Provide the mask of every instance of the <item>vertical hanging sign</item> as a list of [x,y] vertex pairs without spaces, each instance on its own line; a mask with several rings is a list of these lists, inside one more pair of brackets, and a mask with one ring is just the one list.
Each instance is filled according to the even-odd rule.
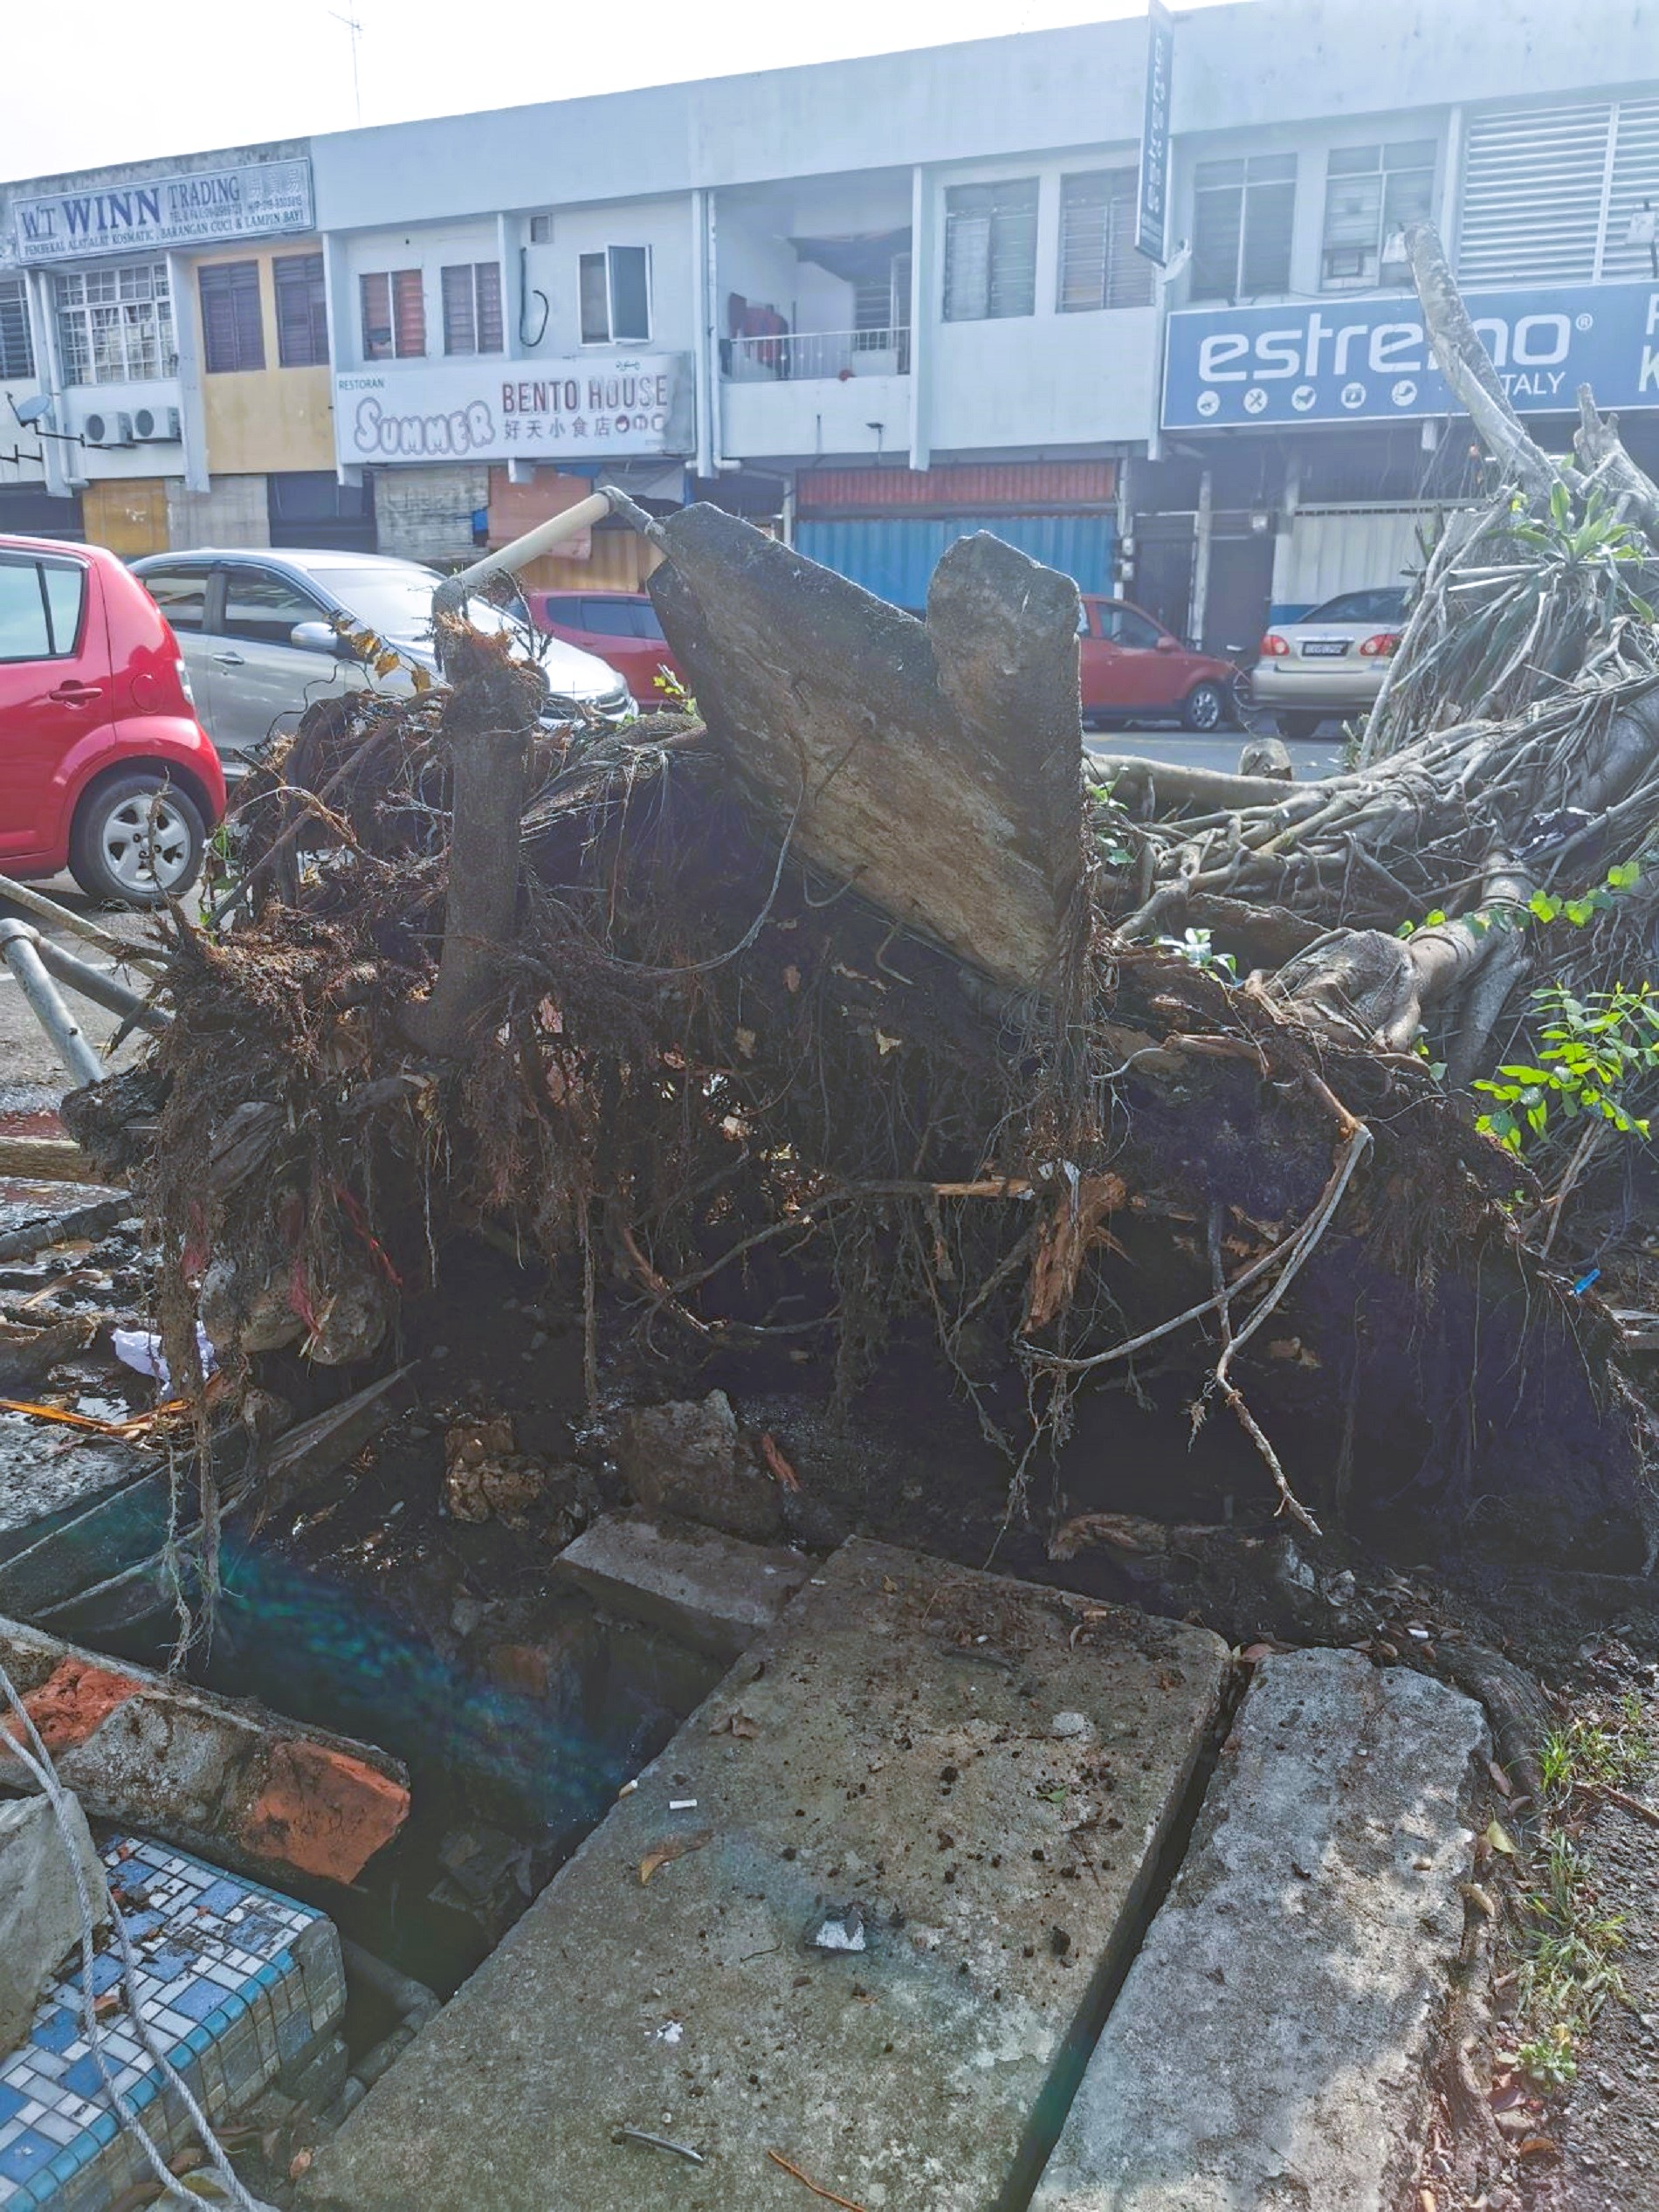
[[1166,259],[1167,207],[1169,162],[1170,94],[1174,37],[1174,21],[1161,0],[1148,0],[1148,40],[1145,101],[1139,167],[1137,249],[1161,267]]

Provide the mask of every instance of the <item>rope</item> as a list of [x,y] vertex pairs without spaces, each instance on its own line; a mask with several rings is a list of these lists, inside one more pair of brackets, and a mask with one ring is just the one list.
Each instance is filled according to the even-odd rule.
[[[97,2017],[92,1982],[97,1919],[79,1841],[67,1814],[68,1795],[59,1779],[50,1754],[7,1670],[0,1663],[0,1691],[22,1725],[27,1741],[11,1738],[11,1747],[49,1802],[73,1873],[80,1920],[82,2023],[107,2098],[120,2126],[138,2143],[153,2175],[169,2201],[199,2209],[202,2196],[184,2188],[119,2091],[104,2046],[104,2030]],[[136,2036],[146,2053],[179,2098],[231,2202],[241,2212],[274,2212],[274,2208],[251,2196],[236,2174],[200,2105],[159,2043],[144,2016],[136,1981],[137,1960],[126,1925],[100,1863],[96,1872],[121,1958],[123,1994]]]

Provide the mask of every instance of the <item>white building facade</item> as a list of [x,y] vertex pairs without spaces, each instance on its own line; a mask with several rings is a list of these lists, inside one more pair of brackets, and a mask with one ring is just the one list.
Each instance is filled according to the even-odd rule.
[[[1400,575],[1438,511],[1475,487],[1478,465],[1423,346],[1399,245],[1408,221],[1436,219],[1520,408],[1564,439],[1580,379],[1620,409],[1635,450],[1659,425],[1659,0],[1521,1],[1495,20],[1466,0],[1408,0],[1384,17],[1295,0],[1247,0],[1176,17],[1167,273],[1134,249],[1146,29],[1138,19],[371,130],[8,188],[0,213],[0,392],[46,408],[0,412],[0,528],[37,512],[106,536],[124,500],[128,540],[371,543],[437,562],[463,559],[613,476],[649,502],[708,496],[788,533],[807,552],[912,606],[952,536],[988,527],[1098,589],[1121,589],[1210,647],[1247,651],[1270,614]],[[547,579],[610,588],[639,581],[637,541],[601,528]]]

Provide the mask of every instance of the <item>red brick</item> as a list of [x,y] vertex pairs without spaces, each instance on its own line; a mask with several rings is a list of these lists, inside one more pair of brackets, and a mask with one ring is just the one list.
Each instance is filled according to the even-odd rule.
[[[48,1750],[55,1754],[75,1747],[91,1737],[112,1712],[146,1686],[139,1679],[72,1657],[63,1659],[45,1680],[24,1696],[23,1702]],[[22,1725],[10,1714],[0,1726],[0,1737],[18,1738]],[[0,1742],[0,1759],[10,1757],[3,1743]]]
[[353,1881],[368,1859],[396,1834],[409,1811],[409,1791],[394,1778],[342,1751],[306,1740],[287,1740],[272,1746],[259,1789],[239,1829],[241,1841],[247,1851],[306,1874],[345,1883]]

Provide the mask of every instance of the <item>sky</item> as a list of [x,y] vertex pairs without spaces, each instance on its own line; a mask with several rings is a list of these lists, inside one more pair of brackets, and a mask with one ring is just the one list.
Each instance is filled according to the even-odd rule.
[[[442,0],[181,0],[148,15],[124,0],[75,0],[72,59],[45,31],[51,0],[8,0],[20,28],[34,12],[43,26],[29,64],[27,38],[7,41],[21,61],[0,76],[0,178],[18,179],[161,155],[348,128],[360,119],[366,126],[1028,31],[1144,12],[1144,0],[841,0],[835,9],[796,0],[587,0],[587,5],[463,6]],[[357,21],[358,92],[353,93],[352,33],[342,17]]]

